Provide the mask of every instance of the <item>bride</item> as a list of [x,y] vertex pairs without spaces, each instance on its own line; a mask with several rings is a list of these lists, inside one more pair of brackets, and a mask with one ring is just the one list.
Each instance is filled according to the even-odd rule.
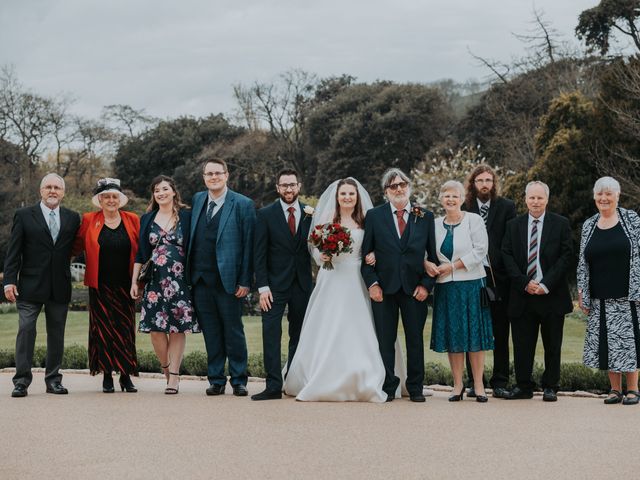
[[313,256],[318,265],[331,259],[334,270],[320,269],[306,312],[297,351],[289,368],[284,385],[284,392],[302,401],[355,401],[386,402],[387,396],[382,390],[385,373],[375,333],[369,295],[360,274],[361,248],[364,232],[364,214],[372,205],[369,195],[359,182],[352,178],[346,178],[332,183],[321,196],[312,221],[313,226],[330,222],[339,223],[351,231],[353,252],[341,254],[331,258],[313,249]]

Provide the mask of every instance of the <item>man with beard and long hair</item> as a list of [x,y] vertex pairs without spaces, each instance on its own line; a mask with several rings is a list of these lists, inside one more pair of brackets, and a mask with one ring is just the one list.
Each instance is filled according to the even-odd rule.
[[283,380],[282,375],[281,354],[282,321],[285,307],[289,307],[287,316],[289,327],[288,366],[294,357],[312,287],[311,262],[307,243],[307,239],[310,226],[312,209],[298,200],[301,185],[298,173],[292,169],[283,169],[277,175],[276,190],[279,196],[278,200],[258,211],[254,242],[254,265],[262,315],[263,349],[265,370],[267,374],[265,391],[252,396],[253,400],[281,399],[282,395]]
[[[493,372],[490,381],[494,397],[503,398],[508,392],[506,388],[509,380],[509,319],[507,311],[510,282],[503,262],[501,249],[507,222],[516,216],[515,202],[506,198],[498,196],[498,179],[492,168],[485,164],[480,164],[470,173],[466,183],[466,195],[464,209],[480,215],[484,220],[489,240],[489,251],[484,263],[487,284],[497,293],[495,301],[490,301],[490,306],[494,336]],[[475,393],[473,386],[473,377],[468,364],[470,390],[468,396],[473,397]],[[469,360],[467,355],[467,365]]]

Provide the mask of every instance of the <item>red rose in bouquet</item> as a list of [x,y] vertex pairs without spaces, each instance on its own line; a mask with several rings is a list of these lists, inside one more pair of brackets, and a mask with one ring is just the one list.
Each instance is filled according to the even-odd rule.
[[[349,228],[343,226],[338,223],[329,223],[325,224],[316,225],[309,237],[309,243],[316,248],[322,253],[330,257],[337,256],[342,253],[352,253],[352,240]],[[329,270],[334,268],[330,260],[323,263],[322,268]]]

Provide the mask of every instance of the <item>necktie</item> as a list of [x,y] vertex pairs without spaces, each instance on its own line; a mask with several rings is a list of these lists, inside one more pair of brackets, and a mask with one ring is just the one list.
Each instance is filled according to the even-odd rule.
[[208,205],[206,217],[207,221],[207,223],[208,225],[211,221],[214,215],[213,213],[215,208],[217,205],[214,201],[210,201]]
[[291,232],[291,234],[295,236],[296,230],[296,223],[294,214],[295,210],[295,208],[294,207],[290,207],[286,210],[289,212],[288,217],[288,225]]
[[405,210],[396,210],[395,214],[396,214],[397,218],[398,226],[400,236],[401,238],[403,234],[406,226],[406,223],[404,219],[404,214]]
[[538,226],[539,220],[535,219],[533,222],[529,246],[528,264],[527,273],[528,278],[531,280],[535,278],[537,274],[537,268],[538,238]]
[[487,224],[489,207],[487,204],[483,204],[480,208],[480,215],[484,221],[485,225]]
[[54,243],[56,242],[59,232],[59,228],[56,219],[55,213],[52,209],[49,214],[49,220],[48,224],[50,232],[51,235]]

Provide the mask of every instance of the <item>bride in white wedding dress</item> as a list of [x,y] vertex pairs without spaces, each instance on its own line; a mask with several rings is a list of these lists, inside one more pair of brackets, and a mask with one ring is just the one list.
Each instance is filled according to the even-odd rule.
[[[372,207],[369,195],[355,179],[347,178],[335,182],[323,193],[313,216],[313,226],[336,221],[351,230],[353,253],[344,253],[332,258],[333,270],[320,269],[315,287],[308,304],[296,353],[287,372],[284,387],[285,393],[303,401],[351,401],[386,402],[387,396],[382,390],[385,373],[375,333],[369,295],[360,273],[361,247],[364,234],[364,212]],[[313,257],[319,265],[330,258],[313,248]]]

